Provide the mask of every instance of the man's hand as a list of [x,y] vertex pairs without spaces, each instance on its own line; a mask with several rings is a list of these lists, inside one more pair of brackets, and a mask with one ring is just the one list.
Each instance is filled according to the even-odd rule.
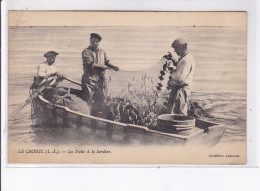
[[56,85],[57,79],[58,78],[53,78],[53,79],[49,85],[49,86],[53,86],[55,83]]
[[114,64],[110,64],[109,60],[108,60],[105,65],[109,67],[109,69],[113,69],[115,71],[119,71],[119,68],[118,67],[113,65]]
[[56,73],[57,79],[59,81],[61,81],[66,78],[66,76],[60,73]]
[[45,85],[46,86],[47,85],[51,86],[56,83],[57,79],[57,76],[50,76],[47,78],[42,80],[39,84],[40,86]]
[[172,62],[174,66],[177,66],[178,61],[176,60],[175,59],[169,51],[168,54],[162,57],[165,58],[167,60]]
[[175,84],[176,86],[177,81],[174,79],[170,79],[167,83],[167,89],[169,90],[173,88],[174,86]]
[[46,81],[50,81],[55,80],[57,79],[57,75],[53,76],[51,76],[47,78],[46,77]]
[[169,80],[167,84],[167,85],[171,87],[175,84],[174,81],[175,80]]
[[117,67],[113,67],[114,72],[115,71],[119,71],[119,68]]
[[172,60],[172,55],[169,51],[168,54],[164,56],[163,57],[168,60]]
[[109,69],[111,68],[105,65],[103,67],[104,70]]
[[63,79],[67,78],[66,75],[62,74],[60,74],[59,77]]

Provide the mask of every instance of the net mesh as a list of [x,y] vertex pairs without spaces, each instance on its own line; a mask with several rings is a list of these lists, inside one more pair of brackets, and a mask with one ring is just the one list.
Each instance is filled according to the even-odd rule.
[[[107,103],[111,106],[115,104],[113,114],[114,112],[116,117],[119,121],[123,119],[136,124],[144,124],[148,126],[152,126],[156,125],[156,120],[158,115],[166,113],[167,105],[170,93],[170,88],[168,88],[168,82],[171,77],[171,73],[176,67],[173,63],[164,58],[163,58],[156,64],[155,64],[150,68],[146,70],[137,72],[132,72],[120,71],[116,72],[110,70],[106,71],[106,89]],[[195,100],[190,100],[188,104],[188,115],[194,117],[203,117],[206,113],[199,103]],[[125,109],[128,112],[124,112]],[[126,117],[122,117],[123,114]],[[131,113],[133,115],[131,118]]]
[[[166,108],[170,92],[167,88],[167,83],[170,75],[170,71],[165,67],[165,63],[168,67],[171,64],[166,59],[162,58],[158,63],[154,65],[150,68],[144,71],[132,72],[120,71],[116,72],[110,70],[106,72],[106,92],[107,102],[110,106],[115,104],[113,113],[117,113],[115,115],[118,120],[124,122],[131,122],[137,124],[144,124],[150,126],[156,125],[156,119],[158,115],[166,112]],[[122,121],[122,119],[126,120],[128,121]]]

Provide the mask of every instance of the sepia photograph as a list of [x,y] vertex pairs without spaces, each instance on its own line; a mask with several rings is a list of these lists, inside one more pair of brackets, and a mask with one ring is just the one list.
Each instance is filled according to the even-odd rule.
[[164,12],[76,11],[8,11],[8,163],[13,164],[117,164],[170,165],[174,164],[215,165],[245,165],[247,161],[247,12]]

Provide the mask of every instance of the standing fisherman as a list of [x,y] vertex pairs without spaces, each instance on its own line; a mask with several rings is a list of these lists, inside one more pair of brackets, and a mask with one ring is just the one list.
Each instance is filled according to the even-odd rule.
[[[176,53],[179,57],[176,68],[172,73],[168,83],[168,87],[171,89],[170,96],[168,102],[167,113],[188,115],[187,114],[188,107],[188,103],[190,96],[193,77],[195,67],[195,63],[194,59],[188,50],[187,44],[183,39],[179,38],[172,43],[172,47],[175,51]],[[170,58],[168,59],[174,61],[172,60],[174,59]]]
[[85,101],[92,103],[92,114],[95,115],[100,112],[102,111],[103,107],[104,98],[105,82],[105,70],[110,68],[118,72],[119,68],[111,64],[107,57],[105,52],[100,48],[99,49],[99,44],[101,40],[102,39],[100,35],[95,33],[91,33],[90,36],[90,43],[89,47],[85,49],[82,53],[83,67],[84,73],[82,77],[82,87],[83,97]]

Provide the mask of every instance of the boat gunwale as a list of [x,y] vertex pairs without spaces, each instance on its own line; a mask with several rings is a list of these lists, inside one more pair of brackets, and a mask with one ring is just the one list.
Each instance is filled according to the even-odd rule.
[[[67,112],[84,117],[89,119],[93,119],[101,122],[108,123],[124,127],[133,127],[133,128],[145,130],[147,132],[154,133],[166,136],[168,136],[181,139],[188,139],[200,133],[205,130],[205,129],[198,127],[196,127],[200,129],[198,130],[192,134],[188,135],[182,135],[167,133],[154,130],[147,127],[133,124],[130,124],[119,122],[114,121],[97,117],[91,115],[85,114],[69,109],[68,107],[55,104],[54,104],[50,102],[41,95],[36,96],[42,101],[54,107],[59,108],[66,111]],[[205,120],[200,119],[196,119],[196,120],[212,124],[211,126],[207,127],[209,129],[219,127],[223,127],[223,125],[212,122]],[[202,133],[205,134],[207,133]]]

